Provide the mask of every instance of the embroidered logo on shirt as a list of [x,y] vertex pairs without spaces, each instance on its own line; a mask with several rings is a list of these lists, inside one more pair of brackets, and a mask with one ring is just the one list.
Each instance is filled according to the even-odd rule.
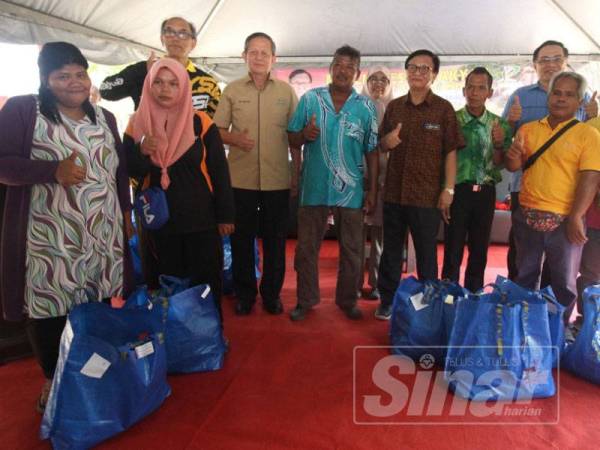
[[429,123],[425,123],[424,125],[424,129],[427,130],[434,130],[439,131],[441,128],[440,124]]

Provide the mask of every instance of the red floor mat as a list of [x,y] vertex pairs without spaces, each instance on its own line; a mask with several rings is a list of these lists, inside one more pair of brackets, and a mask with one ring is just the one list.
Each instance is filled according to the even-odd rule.
[[[131,429],[98,447],[104,449],[311,449],[375,450],[398,449],[594,449],[599,448],[600,388],[563,372],[560,381],[560,416],[558,425],[501,426],[497,425],[356,425],[353,420],[353,350],[356,345],[387,345],[388,324],[372,319],[376,302],[362,301],[358,304],[365,314],[365,319],[357,322],[348,321],[333,303],[337,252],[335,241],[326,241],[321,256],[321,281],[322,303],[301,323],[292,323],[286,315],[274,317],[267,314],[257,305],[249,317],[233,316],[233,299],[225,299],[226,334],[231,339],[231,349],[224,368],[219,372],[168,377],[173,393],[159,410]],[[42,374],[33,359],[8,364],[0,368],[0,448],[22,449],[51,448],[47,442],[40,442],[37,436],[40,418],[34,411],[35,400],[42,383]],[[295,275],[292,269],[293,247],[293,241],[288,246],[288,271],[282,298],[287,312],[295,305]],[[504,274],[506,248],[492,246],[486,280],[490,281],[499,273]]]

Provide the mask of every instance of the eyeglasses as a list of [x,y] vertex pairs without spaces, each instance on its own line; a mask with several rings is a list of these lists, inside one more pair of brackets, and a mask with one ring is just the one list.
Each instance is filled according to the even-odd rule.
[[553,63],[557,64],[561,64],[564,62],[565,58],[562,56],[555,56],[553,57],[543,57],[539,58],[536,62],[539,64],[543,65],[547,65]]
[[408,64],[406,67],[408,72],[414,74],[414,73],[427,74],[431,71],[432,71],[432,68],[426,65],[422,65],[418,66],[414,64]]
[[376,77],[369,77],[367,81],[370,82],[377,83],[388,84],[389,83],[389,79],[385,77],[380,77],[382,78]]
[[189,39],[193,39],[194,35],[189,32],[182,30],[175,30],[171,28],[168,27],[162,30],[162,36],[173,38],[171,37],[176,37],[181,40]]

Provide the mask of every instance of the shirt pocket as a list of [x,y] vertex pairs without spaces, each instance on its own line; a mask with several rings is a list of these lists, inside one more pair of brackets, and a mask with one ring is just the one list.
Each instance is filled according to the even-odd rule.
[[433,153],[437,153],[442,151],[443,141],[442,128],[440,123],[427,122],[423,124],[422,134],[424,147],[426,151]]
[[258,113],[258,109],[255,101],[247,97],[243,96],[235,101],[232,107],[232,122],[240,127],[240,131],[247,127],[252,133],[252,131],[256,122],[256,117]]

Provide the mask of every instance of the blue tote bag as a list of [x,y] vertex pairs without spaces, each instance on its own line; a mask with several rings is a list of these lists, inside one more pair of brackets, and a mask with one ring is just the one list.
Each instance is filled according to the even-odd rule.
[[143,288],[136,291],[127,301],[125,308],[144,308],[149,309],[156,319],[163,322],[164,326],[167,360],[167,372],[172,373],[186,373],[218,370],[223,366],[226,346],[222,330],[221,320],[210,289],[209,285],[199,285],[189,288],[189,280],[170,276],[160,275],[159,280],[161,288],[156,296],[150,296]]
[[[223,269],[222,273],[223,281],[223,295],[230,295],[235,294],[234,291],[233,277],[231,240],[229,236],[222,237],[223,251]],[[258,242],[255,238],[254,244],[255,274],[256,279],[261,278],[260,263],[260,255],[258,247]]]
[[472,295],[458,303],[445,366],[445,377],[450,389],[459,396],[477,401],[527,399],[553,396],[556,390],[552,373],[552,345],[549,328],[547,302],[536,298],[529,301],[508,301],[507,293],[496,290],[491,293],[483,293]]
[[423,282],[411,276],[401,281],[395,294],[393,302],[392,315],[390,323],[390,339],[392,347],[392,353],[405,355],[415,360],[426,354],[432,355],[437,363],[443,365],[446,349],[438,347],[447,345],[454,320],[455,305],[467,295],[467,291],[455,283],[444,281],[427,281]]
[[600,384],[600,284],[587,287],[583,292],[584,314],[584,322],[582,327],[574,342],[568,345],[564,353],[562,360],[562,366],[573,373],[596,384]]
[[558,302],[550,286],[538,291],[534,291],[526,289],[506,278],[498,275],[494,284],[500,291],[505,292],[509,301],[546,301],[547,303],[549,324],[552,346],[556,348],[553,352],[553,368],[556,368],[565,346],[565,328],[563,318],[565,307]]
[[70,314],[61,339],[59,358],[40,433],[43,439],[51,439],[54,449],[86,449],[125,430],[158,408],[170,393],[166,378],[166,352],[161,323],[149,312],[142,310],[117,310],[101,303],[89,303],[77,306]]

